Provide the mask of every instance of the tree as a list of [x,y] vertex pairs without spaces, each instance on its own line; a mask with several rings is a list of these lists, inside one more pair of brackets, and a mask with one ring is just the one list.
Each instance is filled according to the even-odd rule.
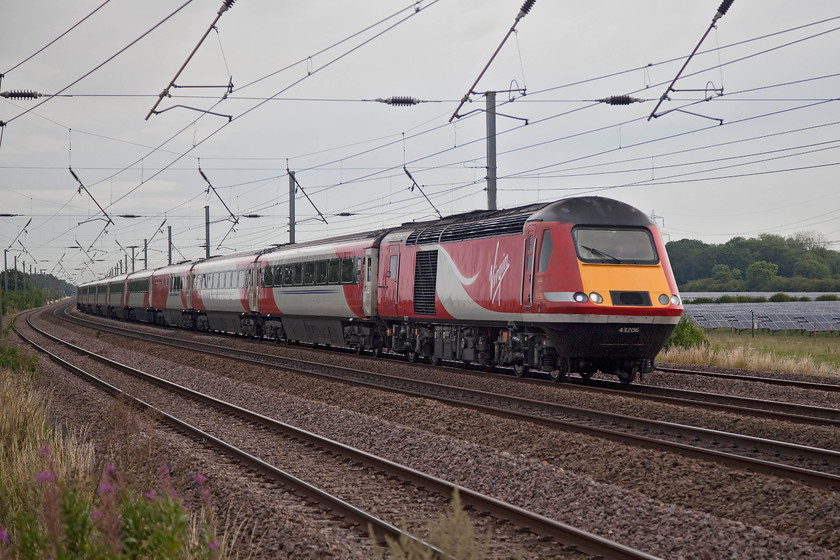
[[808,252],[798,259],[795,263],[793,269],[794,276],[800,276],[806,278],[813,278],[820,279],[829,277],[831,273],[829,266],[817,255],[812,252]]
[[765,261],[756,261],[749,266],[746,271],[746,282],[745,287],[749,290],[754,290],[759,291],[765,288],[777,275],[779,268],[777,264]]
[[667,243],[666,247],[670,261],[677,283],[681,285],[689,281],[707,277],[712,267],[715,263],[711,254],[710,246],[703,242],[698,240],[681,239],[681,240]]

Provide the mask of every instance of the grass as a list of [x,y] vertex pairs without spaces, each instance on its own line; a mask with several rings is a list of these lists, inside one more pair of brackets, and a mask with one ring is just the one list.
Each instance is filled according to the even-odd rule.
[[806,334],[778,332],[757,331],[753,337],[750,331],[735,332],[729,329],[717,329],[705,333],[710,345],[690,348],[673,347],[660,353],[657,358],[659,362],[715,366],[777,372],[810,373],[833,376],[840,376],[840,336],[836,333],[815,333]]

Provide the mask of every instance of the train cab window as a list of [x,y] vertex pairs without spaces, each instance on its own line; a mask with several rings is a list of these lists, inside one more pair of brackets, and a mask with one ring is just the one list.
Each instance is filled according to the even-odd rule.
[[388,277],[395,279],[397,278],[398,271],[399,255],[391,255],[390,258],[389,264]]
[[341,259],[330,259],[328,267],[328,280],[329,284],[339,284],[341,281]]
[[549,231],[545,230],[543,233],[539,255],[538,268],[538,272],[546,272],[548,269],[549,263],[553,249],[553,245]]
[[650,232],[643,228],[612,229],[588,227],[578,227],[573,230],[573,236],[577,253],[582,262],[613,264],[657,264],[659,260]]
[[328,260],[320,260],[315,262],[315,284],[326,284],[328,275]]

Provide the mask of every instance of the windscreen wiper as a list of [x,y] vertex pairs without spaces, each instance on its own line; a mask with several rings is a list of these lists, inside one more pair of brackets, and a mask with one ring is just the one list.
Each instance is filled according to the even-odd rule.
[[601,250],[587,246],[581,245],[581,248],[585,249],[593,254],[609,259],[620,264],[621,260],[620,259]]

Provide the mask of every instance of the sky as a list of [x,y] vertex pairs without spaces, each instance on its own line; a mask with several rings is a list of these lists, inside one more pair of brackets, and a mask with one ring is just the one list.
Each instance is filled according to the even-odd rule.
[[[719,0],[666,0],[579,2],[540,0],[517,22],[520,0],[309,0],[305,2],[237,0],[219,16],[222,0],[28,0],[3,0],[0,35],[0,241],[9,269],[16,263],[79,283],[109,274],[135,252],[135,270],[168,264],[168,227],[172,230],[174,262],[204,257],[205,206],[210,206],[212,255],[257,249],[289,241],[289,170],[295,173],[296,241],[307,241],[486,208],[486,92],[496,91],[498,208],[584,195],[606,196],[629,203],[655,218],[667,240],[698,239],[711,244],[766,233],[789,236],[807,232],[840,251],[840,74],[835,60],[840,49],[840,7],[835,0],[805,0],[795,5],[777,0],[736,0],[710,30]],[[415,105],[395,106],[375,101],[396,96],[419,99]],[[632,97],[631,105],[611,105],[598,101],[622,94]],[[40,92],[39,99],[19,98],[22,91]]]

